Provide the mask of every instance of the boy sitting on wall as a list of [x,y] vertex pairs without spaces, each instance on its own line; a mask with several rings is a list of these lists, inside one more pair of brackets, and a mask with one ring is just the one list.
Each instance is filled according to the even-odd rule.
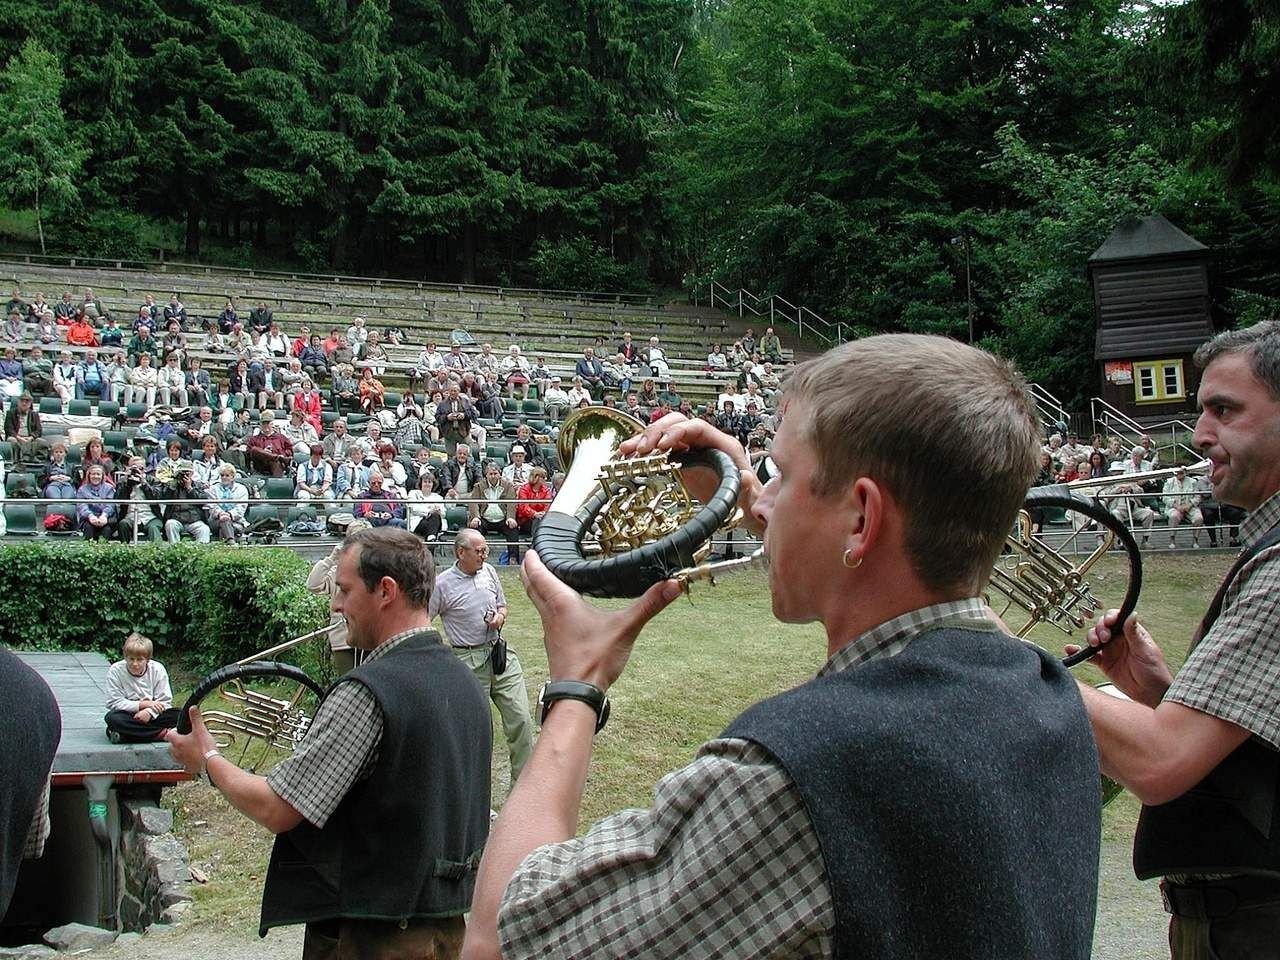
[[123,646],[123,659],[111,665],[107,677],[107,713],[105,717],[108,739],[114,743],[151,742],[162,738],[164,730],[176,726],[179,710],[172,707],[172,693],[167,672],[163,665],[152,658],[153,645],[151,640],[134,631],[126,639]]

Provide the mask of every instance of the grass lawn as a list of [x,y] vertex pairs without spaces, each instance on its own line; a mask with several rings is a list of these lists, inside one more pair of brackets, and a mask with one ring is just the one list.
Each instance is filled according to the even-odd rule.
[[[582,828],[617,809],[648,805],[654,784],[664,773],[688,761],[703,741],[717,734],[748,704],[809,679],[824,661],[825,639],[819,625],[786,626],[774,622],[761,575],[748,575],[675,603],[643,633],[624,676],[612,692],[613,719],[598,738],[583,808]],[[270,840],[267,834],[229,809],[220,795],[201,782],[169,790],[166,795],[195,863],[209,875],[209,882],[198,888],[196,919],[232,924],[247,931],[255,925]],[[1232,557],[1225,553],[1150,557],[1139,611],[1175,666],[1185,658],[1187,641]],[[540,625],[513,571],[501,567],[511,609],[505,635],[520,657],[532,701],[547,672]],[[1116,840],[1131,839],[1137,811],[1136,800],[1124,793],[1104,814],[1104,836]],[[1119,564],[1106,559],[1094,579],[1103,602],[1118,603]],[[494,805],[505,796],[508,776],[502,734],[495,722]],[[1059,652],[1066,637],[1051,630],[1040,641]],[[1080,677],[1095,681],[1101,676],[1089,666],[1077,668]]]

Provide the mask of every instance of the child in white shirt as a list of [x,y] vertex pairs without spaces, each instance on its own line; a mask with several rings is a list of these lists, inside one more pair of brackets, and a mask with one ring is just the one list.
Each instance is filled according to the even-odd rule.
[[135,632],[126,637],[123,647],[123,659],[111,665],[107,675],[107,713],[105,717],[108,739],[114,743],[152,742],[162,738],[166,729],[176,726],[179,710],[172,707],[172,693],[167,672],[162,664],[152,658],[153,645],[150,639]]

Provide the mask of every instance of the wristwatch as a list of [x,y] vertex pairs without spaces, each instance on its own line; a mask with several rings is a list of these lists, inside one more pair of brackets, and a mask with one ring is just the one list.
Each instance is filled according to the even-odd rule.
[[591,683],[571,680],[556,681],[548,680],[543,685],[538,696],[539,714],[539,725],[544,724],[547,715],[556,701],[567,699],[578,700],[592,707],[597,716],[595,730],[596,734],[605,727],[610,714],[610,702],[602,690]]

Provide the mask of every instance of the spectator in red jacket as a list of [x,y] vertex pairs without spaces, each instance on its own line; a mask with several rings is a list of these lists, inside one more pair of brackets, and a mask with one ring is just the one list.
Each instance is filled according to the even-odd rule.
[[545,469],[539,466],[535,466],[530,469],[530,480],[518,487],[517,496],[516,516],[518,529],[523,533],[530,534],[535,524],[547,511],[555,494],[554,488],[546,482],[547,474]]

